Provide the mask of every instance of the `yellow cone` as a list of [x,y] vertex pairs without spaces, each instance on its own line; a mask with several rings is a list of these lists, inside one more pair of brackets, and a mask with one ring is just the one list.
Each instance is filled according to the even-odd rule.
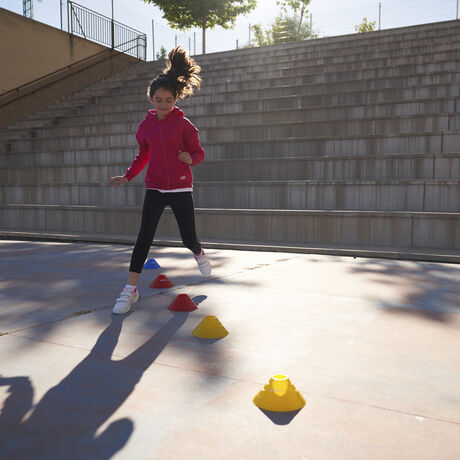
[[305,400],[300,393],[299,393],[286,375],[278,374],[273,376],[270,380],[258,394],[253,399],[254,404],[258,407],[265,410],[279,412],[285,412],[299,410],[306,404]]
[[216,316],[206,316],[193,331],[192,334],[197,337],[202,338],[211,339],[215,339],[225,337],[228,333],[224,326],[219,321]]

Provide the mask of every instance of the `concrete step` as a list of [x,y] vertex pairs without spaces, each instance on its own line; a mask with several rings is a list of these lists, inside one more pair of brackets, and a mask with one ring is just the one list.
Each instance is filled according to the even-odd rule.
[[[315,106],[352,104],[393,101],[442,98],[459,96],[460,72],[451,74],[440,74],[411,78],[411,84],[406,87],[392,88],[393,83],[403,85],[402,79],[374,80],[369,82],[373,88],[368,90],[362,90],[363,81],[358,81],[320,85],[298,86],[284,86],[255,90],[226,92],[207,96],[198,94],[191,99],[187,98],[178,102],[178,106],[184,109],[189,116],[194,110],[199,114],[207,107],[213,106],[220,107],[231,103],[246,104],[253,104],[262,103],[265,99],[269,105],[273,100],[284,101],[288,104],[295,98],[300,105],[310,105]],[[68,123],[74,123],[75,119],[93,114],[138,111],[143,113],[153,107],[143,94],[128,97],[124,96],[115,99],[108,97],[102,97],[90,104],[83,104],[70,112],[65,106],[52,108],[34,115],[23,121],[9,127],[9,130],[60,125]],[[427,79],[436,80],[435,84],[428,84]]]
[[[390,29],[383,31],[377,31],[364,34],[353,34],[309,40],[278,45],[273,45],[255,48],[247,48],[195,56],[200,65],[212,65],[225,59],[250,60],[261,55],[268,58],[272,56],[282,56],[286,54],[297,53],[303,49],[312,52],[326,53],[347,50],[354,50],[358,52],[369,47],[391,46],[395,43],[410,46],[419,41],[428,45],[449,36],[459,35],[459,25],[457,21],[450,21],[451,24],[431,23],[429,29],[422,26],[415,26],[411,29],[407,28]],[[157,65],[157,62],[152,62],[147,64]]]
[[[407,260],[443,263],[460,263],[460,251],[451,249],[396,247],[380,247],[358,245],[318,244],[291,244],[284,242],[274,243],[263,241],[253,242],[245,240],[208,238],[200,240],[204,247],[208,249],[222,249],[231,250],[277,252],[289,253],[330,255],[367,258],[378,258],[408,261]],[[80,242],[128,244],[134,244],[136,240],[136,235],[112,233],[102,235],[98,233],[82,232],[61,232],[43,231],[39,232],[31,230],[27,231],[17,231],[0,228],[0,239],[37,241]],[[179,237],[165,237],[161,239],[155,239],[153,246],[158,247],[164,246],[171,247],[184,247]]]
[[[440,153],[368,156],[284,157],[242,159],[236,158],[217,160],[208,159],[193,169],[194,179],[200,181],[215,180],[219,181],[248,180],[350,180],[423,179],[456,180],[460,179],[460,152],[445,154]],[[4,168],[0,173],[5,184],[21,184],[30,181],[35,183],[50,182],[52,177],[60,183],[69,180],[73,184],[77,179],[77,173],[72,173],[71,169],[82,168],[78,175],[78,180],[88,181],[88,177],[92,177],[91,170],[102,168],[114,168],[96,176],[96,183],[105,183],[107,178],[106,174],[122,175],[137,153],[137,149],[128,150],[119,148],[117,149],[94,149],[90,151],[44,152],[29,152],[0,155],[0,167]],[[142,172],[136,180],[143,176]]]
[[[441,37],[436,37],[403,41],[399,40],[385,43],[370,43],[348,48],[342,44],[322,50],[315,49],[311,46],[307,47],[300,44],[287,50],[280,50],[276,52],[262,52],[261,47],[256,54],[245,56],[242,51],[237,55],[232,55],[223,54],[212,61],[205,61],[200,55],[195,58],[197,62],[201,67],[203,72],[211,72],[221,69],[243,68],[245,64],[249,66],[258,66],[267,64],[288,63],[301,60],[316,63],[320,62],[324,63],[345,62],[353,61],[359,56],[366,60],[384,58],[393,58],[406,55],[422,53],[437,53],[457,48],[459,43],[459,30]],[[135,78],[137,73],[143,77],[161,71],[163,67],[160,63],[154,62],[150,67],[146,66],[136,70],[128,69],[122,77]],[[113,76],[114,81],[121,80],[120,75]]]
[[[403,116],[409,116],[434,113],[451,113],[460,112],[460,97],[451,97],[432,99],[423,99],[408,101],[371,102],[358,105],[354,104],[339,104],[330,96],[330,105],[308,105],[310,97],[301,97],[275,98],[268,100],[255,100],[236,103],[196,105],[187,108],[186,116],[195,120],[201,127],[222,125],[227,126],[232,124],[231,115],[235,115],[245,123],[268,123],[272,119],[280,119],[284,121],[297,120],[311,121],[316,120],[330,120],[360,118],[373,118]],[[146,114],[145,110],[130,111],[125,109],[121,111],[110,111],[93,115],[74,116],[59,122],[59,126],[65,126],[70,124],[73,126],[97,123],[116,123],[124,120],[135,122],[144,118]]]
[[[271,104],[264,100],[226,104],[218,104],[190,107],[187,116],[201,128],[220,126],[231,126],[235,124],[262,124],[271,123],[278,120],[285,122],[302,120],[307,121],[340,120],[386,118],[403,116],[407,117],[424,114],[445,113],[453,114],[460,111],[459,98],[452,98],[424,99],[412,101],[399,101],[372,103],[366,103],[359,105],[348,105],[314,106],[306,107],[304,98],[293,97],[282,99],[273,99]],[[19,126],[0,133],[0,139],[9,140],[27,138],[50,137],[56,132],[63,132],[63,127],[70,127],[75,134],[75,127],[80,127],[84,133],[85,126],[99,126],[103,124],[124,123],[131,123],[130,128],[145,117],[145,111],[129,111],[125,110],[89,115],[82,115],[56,120],[54,125],[30,127]],[[285,107],[276,108],[277,104]]]
[[[231,65],[237,62],[259,62],[259,60],[272,61],[289,58],[293,59],[302,58],[310,59],[319,56],[358,54],[373,52],[379,53],[394,49],[401,52],[406,49],[416,48],[422,46],[426,49],[439,45],[452,43],[458,38],[460,30],[458,24],[452,24],[453,27],[444,28],[428,31],[419,31],[413,34],[407,33],[403,34],[397,33],[385,36],[383,31],[379,31],[376,35],[367,34],[363,37],[355,34],[346,36],[317,39],[281,45],[276,45],[254,48],[249,48],[194,56],[197,62],[204,67]],[[163,67],[163,61],[152,61],[138,65],[137,72],[142,72],[143,69],[152,73],[160,71]],[[128,70],[124,73],[132,74],[134,70]],[[395,33],[399,29],[393,29]]]
[[[244,89],[244,83],[257,81],[278,79],[279,84],[296,84],[296,77],[308,77],[318,83],[330,82],[353,79],[359,79],[380,78],[390,76],[406,76],[423,73],[460,71],[460,49],[435,55],[429,54],[422,54],[414,56],[405,56],[390,62],[386,59],[379,59],[367,61],[358,60],[352,63],[309,66],[294,63],[289,67],[256,72],[224,72],[220,75],[203,79],[202,92],[211,92],[220,91],[219,87],[225,84],[226,89]],[[103,95],[114,95],[130,94],[134,92],[146,92],[149,78],[143,78],[129,84],[119,85],[115,88],[105,87],[91,88],[79,94],[83,97],[95,97]],[[73,95],[73,100],[78,99],[79,95]],[[308,79],[302,82],[307,83]],[[236,88],[235,85],[241,85]]]
[[[385,37],[382,30],[372,37],[369,33],[365,37],[354,34],[346,36],[315,39],[281,45],[274,45],[255,48],[248,48],[195,56],[196,61],[203,67],[208,67],[218,65],[231,65],[231,62],[257,62],[261,59],[268,61],[290,58],[294,59],[298,56],[309,59],[319,56],[325,56],[343,54],[362,54],[372,52],[383,52],[394,49],[410,49],[422,46],[426,48],[455,41],[458,37],[460,30],[457,23],[453,27],[429,31],[420,31],[414,34],[393,34]],[[164,62],[158,61],[144,63],[143,68],[155,72],[162,68]]]
[[[369,91],[388,89],[400,84],[399,89],[408,88],[415,88],[433,84],[448,85],[457,85],[460,81],[460,72],[447,71],[443,74],[431,74],[423,73],[419,75],[388,77],[378,78],[374,75],[365,75],[361,72],[353,72],[344,76],[343,80],[331,76],[330,81],[326,80],[325,75],[307,76],[301,76],[291,79],[287,83],[286,79],[275,79],[258,81],[232,82],[216,86],[211,93],[207,95],[202,91],[188,102],[180,101],[179,106],[194,105],[204,103],[226,101],[239,101],[254,98],[252,91],[264,91],[261,97],[268,95],[274,97],[283,97],[304,92],[320,95],[354,92],[365,93]],[[145,88],[138,93],[114,96],[109,94],[94,97],[91,104],[83,103],[79,110],[87,112],[93,110],[97,110],[97,106],[131,103],[139,104],[139,109],[152,108],[146,97]],[[60,107],[48,109],[59,117]],[[382,68],[381,73],[392,74],[390,70]],[[457,89],[452,88],[453,95]],[[65,108],[65,100],[61,106]],[[428,91],[424,93],[430,95]]]
[[138,153],[138,146],[127,147],[118,145],[111,147],[99,147],[87,149],[51,150],[27,151],[0,154],[0,167],[4,168],[25,167],[36,167],[40,166],[55,167],[58,165],[63,166],[91,164],[96,166],[113,163],[129,165]]
[[[332,119],[371,118],[401,116],[409,116],[433,113],[451,113],[460,112],[459,96],[441,97],[430,99],[397,100],[381,102],[364,102],[360,104],[338,103],[337,96],[333,95],[327,97],[328,105],[307,105],[313,101],[311,96],[301,97],[297,96],[219,104],[194,105],[186,108],[186,116],[196,121],[200,127],[205,127],[211,123],[228,125],[232,115],[236,115],[247,122],[250,117],[256,124],[259,117],[265,123],[274,118],[287,121],[291,119],[308,121]],[[80,126],[104,123],[131,122],[140,122],[145,116],[147,107],[137,110],[119,107],[118,110],[109,110],[111,106],[105,106],[106,112],[82,114],[64,118],[54,119],[54,126],[50,121],[42,126],[35,126],[31,123],[13,127],[0,134],[2,138],[20,138],[27,137],[33,131],[37,138],[41,128],[72,126]],[[362,93],[362,99],[366,99],[366,95]],[[342,102],[347,98],[341,97]],[[456,93],[460,87],[456,87]]]
[[[327,74],[322,71],[311,73],[300,72],[297,76],[291,71],[289,78],[283,78],[275,77],[271,78],[267,75],[255,82],[253,78],[248,78],[238,81],[228,78],[217,80],[214,85],[207,81],[203,82],[200,92],[197,92],[195,97],[201,97],[219,92],[225,92],[251,90],[255,91],[266,88],[306,85],[319,85],[350,82],[364,80],[361,86],[357,88],[346,88],[349,90],[366,89],[366,84],[374,85],[367,89],[395,87],[423,85],[437,83],[447,83],[445,73],[455,72],[455,60],[444,61],[443,67],[451,66],[454,70],[444,69],[427,71],[421,66],[418,72],[416,65],[409,69],[407,65],[390,68],[380,68],[366,70],[367,74],[363,74],[363,70],[360,66],[357,70],[338,69],[334,74]],[[149,79],[140,79],[129,84],[120,84],[113,88],[108,86],[109,82],[104,86],[98,88],[90,87],[50,106],[49,108],[61,108],[103,102],[100,98],[104,97],[112,99],[119,99],[124,96],[146,96],[146,90]],[[383,79],[390,79],[382,85],[368,80]],[[247,86],[254,82],[258,85]],[[424,81],[419,80],[424,76]],[[391,83],[396,81],[396,85]],[[90,90],[92,95],[88,94]],[[83,103],[79,104],[81,99]]]
[[[329,58],[319,54],[320,57],[313,58],[296,53],[291,59],[285,55],[271,59],[261,58],[260,64],[253,65],[254,60],[241,59],[241,56],[227,66],[221,59],[210,65],[203,65],[201,73],[204,80],[226,79],[230,76],[243,76],[249,73],[259,73],[263,72],[265,76],[269,70],[289,69],[298,66],[301,62],[304,69],[310,69],[307,73],[311,73],[311,69],[318,67],[333,66],[338,71],[342,70],[352,64],[364,67],[396,66],[404,63],[405,58],[411,63],[436,62],[447,59],[449,54],[453,60],[459,51],[458,35],[451,39],[446,38],[447,45],[442,45],[433,49],[429,46],[422,46],[410,49],[403,44],[396,44],[393,50],[387,53],[380,53],[378,45],[370,52],[363,51],[351,54],[348,50],[343,48],[334,52]],[[134,84],[138,82],[149,81],[153,75],[158,74],[162,67],[156,66],[155,68],[141,67],[137,66],[120,73],[84,90],[84,94],[92,94],[93,91],[109,87],[115,89]]]
[[[423,133],[402,133],[393,135],[329,136],[321,138],[300,137],[288,139],[281,138],[275,139],[262,138],[252,141],[214,142],[202,143],[205,150],[207,159],[249,159],[253,158],[323,156],[340,156],[349,155],[353,156],[446,153],[456,153],[460,144],[460,131],[454,131],[446,132],[438,131]],[[61,152],[69,160],[74,154],[76,161],[90,162],[101,150],[105,156],[113,150],[114,158],[120,158],[125,148],[129,158],[127,162],[131,162],[138,150],[138,146],[133,134],[127,135],[108,135],[93,137],[76,137],[43,139],[25,144],[25,141],[9,143],[0,141],[0,154],[19,155],[24,153],[49,155],[55,152]]]
[[271,209],[354,210],[398,211],[407,211],[460,212],[460,181],[402,181],[291,181],[284,181],[263,182],[196,182],[194,196],[196,206],[204,208],[212,208]]
[[[382,103],[427,101],[459,97],[460,76],[459,72],[459,83],[438,84],[424,87],[376,89],[363,91],[344,92],[338,84],[336,89],[328,85],[327,92],[317,87],[315,94],[311,94],[315,88],[296,87],[282,88],[283,94],[275,88],[256,92],[246,91],[240,98],[236,97],[238,93],[222,93],[211,96],[196,96],[192,99],[178,101],[177,105],[185,112],[186,116],[191,116],[240,111],[270,110],[290,107],[343,106],[358,104],[375,104]],[[88,107],[79,114],[63,115],[59,117],[59,124],[76,121],[81,117],[86,117],[94,115],[136,111],[142,113],[153,107],[143,94],[141,98],[132,98],[129,102],[109,101],[105,99],[96,105]],[[33,126],[31,119],[18,125],[22,127]],[[52,113],[43,115],[48,117],[57,115]]]
[[[456,181],[406,181],[402,180],[396,181],[270,181],[195,182],[194,198],[196,206],[202,208],[247,209],[285,209],[405,211],[452,212],[460,213],[460,179]],[[19,204],[49,204],[111,206],[142,206],[145,189],[144,184],[132,185],[120,188],[110,187],[107,180],[104,185],[86,183],[70,184],[53,183],[53,184],[0,185],[0,203]]]
[[[248,243],[268,242],[274,245],[280,244],[301,245],[311,244],[328,245],[342,245],[371,246],[375,248],[419,248],[444,249],[448,251],[458,251],[460,247],[460,213],[447,213],[359,211],[335,211],[208,209],[196,208],[197,233],[200,239],[244,240]],[[96,233],[107,235],[115,233],[136,236],[139,230],[141,210],[131,207],[113,207],[45,205],[0,205],[0,219],[3,231],[26,232]],[[176,222],[170,210],[166,209],[157,230],[156,239],[177,239],[179,235]]]
[[[401,43],[395,44],[394,48],[383,51],[376,47],[367,51],[363,51],[358,53],[343,49],[338,53],[336,49],[331,55],[318,54],[314,56],[309,53],[296,53],[291,56],[286,55],[275,57],[261,57],[249,60],[227,61],[220,60],[211,66],[202,66],[201,75],[204,81],[216,78],[221,78],[225,75],[230,76],[238,75],[242,73],[256,73],[295,68],[301,61],[306,69],[322,65],[341,64],[345,65],[358,62],[365,64],[377,60],[385,60],[388,66],[399,64],[404,56],[412,59],[416,56],[447,56],[443,54],[460,50],[460,40],[458,35],[452,37],[444,38],[444,43],[428,46],[423,44],[413,47],[401,46]],[[136,84],[141,81],[147,81],[152,78],[152,74],[159,73],[162,69],[158,65],[153,69],[143,69],[137,68],[112,77],[99,84],[83,91],[91,94],[93,90],[104,88],[119,88],[123,86]],[[413,62],[419,62],[415,58]]]
[[[344,104],[411,99],[427,99],[458,96],[459,92],[458,87],[460,83],[460,72],[455,73],[431,75],[411,78],[410,84],[403,84],[405,79],[372,80],[368,81],[370,89],[363,90],[363,81],[354,81],[320,85],[281,86],[255,90],[224,92],[208,95],[198,93],[193,97],[178,101],[178,106],[184,109],[188,115],[191,109],[211,104],[222,105],[226,103],[242,103],[246,101],[255,101],[281,99],[303,98],[303,104],[314,105]],[[65,107],[51,107],[9,127],[9,129],[39,126],[52,126],[75,116],[84,116],[88,114],[137,110],[144,111],[153,107],[143,93],[115,98],[103,97],[89,104],[83,104],[70,110]],[[426,80],[436,81],[432,84]]]
[[351,155],[355,156],[368,155],[392,155],[426,153],[457,153],[460,140],[460,132],[456,132],[403,133],[396,135],[388,135],[384,136],[378,135],[356,136],[325,137],[321,139],[309,138],[277,139],[268,140],[263,138],[256,141],[238,141],[226,143],[218,142],[205,144],[205,149],[208,159],[247,158],[269,158],[273,156],[281,157],[328,156],[336,156]]
[[[439,131],[453,131],[460,130],[460,114],[441,113],[428,115],[384,117],[371,119],[361,118],[341,120],[295,121],[297,113],[289,110],[282,115],[278,112],[267,112],[259,114],[245,115],[227,115],[224,121],[217,123],[211,118],[202,118],[198,117],[191,119],[200,129],[200,138],[203,143],[225,143],[235,141],[253,141],[259,139],[295,138],[307,136],[311,138],[330,136],[390,135],[403,132],[408,133],[417,133]],[[138,126],[138,121],[132,122],[105,123],[82,126],[47,128],[41,128],[34,131],[35,138],[4,139],[0,144],[3,152],[6,144],[16,150],[41,149],[53,148],[55,138],[59,138],[65,145],[70,146],[73,139],[86,138],[90,143],[93,139],[109,135],[128,133],[134,134]],[[216,126],[205,126],[206,122],[216,124]],[[16,135],[27,134],[18,131]],[[291,117],[293,121],[285,121]]]
[[419,179],[460,180],[460,153],[450,154],[387,155],[355,157],[351,156],[334,157],[270,158],[207,160],[193,169],[194,179],[200,182],[211,180],[216,181],[248,181],[328,180],[400,180]]
[[[265,122],[261,121],[254,125],[250,121],[245,125],[204,127],[200,124],[196,123],[200,128],[200,138],[203,143],[217,143],[237,141],[252,141],[260,139],[296,138],[306,136],[313,138],[329,136],[339,137],[344,136],[379,135],[389,135],[399,133],[422,133],[438,131],[460,130],[460,114],[433,114],[408,117],[399,117],[364,119],[336,120],[313,121],[309,122],[299,121],[281,121],[277,123],[274,119]],[[234,121],[239,123],[243,121],[244,117]]]

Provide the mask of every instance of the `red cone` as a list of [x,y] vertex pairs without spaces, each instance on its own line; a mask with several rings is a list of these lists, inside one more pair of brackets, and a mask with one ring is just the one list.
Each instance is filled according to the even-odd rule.
[[156,279],[151,283],[150,288],[162,289],[163,288],[169,288],[174,286],[172,282],[164,275],[158,275]]
[[187,312],[195,310],[198,308],[188,295],[184,294],[179,294],[176,298],[171,304],[168,308],[169,310],[179,312]]

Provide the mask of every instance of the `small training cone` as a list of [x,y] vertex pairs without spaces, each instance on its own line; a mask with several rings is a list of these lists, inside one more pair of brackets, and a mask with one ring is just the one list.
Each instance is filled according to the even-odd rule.
[[172,282],[164,275],[158,275],[149,287],[152,288],[160,289],[165,288],[169,288],[174,286]]
[[145,263],[143,268],[146,269],[154,269],[161,268],[159,264],[157,263],[155,259],[151,258],[153,259],[148,259]]
[[253,399],[254,404],[261,409],[277,412],[285,412],[300,410],[306,403],[305,399],[302,396],[296,389],[287,376],[282,374],[275,374],[258,394]]
[[229,333],[217,318],[216,316],[206,316],[193,331],[192,334],[197,337],[201,338],[212,339],[216,339],[224,337]]
[[188,295],[184,294],[179,294],[176,298],[171,304],[168,308],[169,310],[179,312],[187,312],[192,311],[197,309],[197,307],[193,301],[192,301]]

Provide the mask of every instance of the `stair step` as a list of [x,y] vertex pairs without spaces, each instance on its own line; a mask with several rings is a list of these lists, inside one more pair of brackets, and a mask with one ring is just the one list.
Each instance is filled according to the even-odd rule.
[[[238,158],[214,160],[208,159],[193,169],[194,178],[199,181],[296,180],[381,180],[389,179],[398,180],[432,179],[443,180],[456,180],[460,178],[460,153],[447,154],[435,153],[433,154],[410,154],[347,156],[276,157],[243,159]],[[3,165],[9,167],[0,171],[1,182],[12,184],[29,183],[49,183],[53,180],[59,183],[81,181],[100,183],[106,181],[107,175],[119,173],[127,168],[136,154],[136,149],[124,157],[115,158],[111,149],[93,149],[95,151],[35,153],[14,154],[0,156],[9,160]],[[143,176],[142,172],[134,181]]]
[[[355,79],[330,82],[314,82],[304,81],[308,76],[291,78],[287,86],[285,79],[279,81],[273,80],[264,80],[260,82],[248,82],[244,84],[249,87],[242,89],[229,89],[227,84],[216,87],[208,96],[203,90],[190,99],[181,100],[179,106],[206,104],[216,102],[235,102],[256,98],[260,99],[268,97],[283,97],[295,95],[317,96],[333,94],[338,96],[350,93],[361,95],[376,91],[388,92],[394,90],[404,91],[404,98],[417,97],[426,98],[452,96],[458,96],[458,83],[460,83],[460,72],[447,72],[443,73],[422,74],[417,76],[395,77],[388,77],[376,79]],[[91,98],[83,97],[78,93],[75,97],[82,97],[81,101],[77,100],[72,101],[75,113],[97,112],[99,106],[106,112],[105,106],[109,106],[112,110],[125,110],[126,103],[137,110],[144,110],[151,107],[144,90],[126,95],[118,95],[115,99],[112,94],[103,91],[99,96]],[[28,120],[32,120],[53,117],[67,117],[66,100],[50,107],[46,110],[30,116]],[[369,85],[368,89],[362,86]],[[321,74],[318,78],[324,78]]]
[[[217,78],[232,77],[243,74],[292,69],[298,67],[299,62],[304,63],[303,68],[308,69],[326,65],[339,65],[347,66],[355,64],[369,65],[374,61],[380,62],[384,60],[387,66],[404,64],[405,57],[410,64],[411,60],[417,63],[426,56],[435,55],[440,59],[446,59],[448,55],[456,56],[460,45],[459,35],[450,39],[446,38],[446,44],[430,46],[422,45],[410,48],[396,44],[394,48],[385,52],[376,52],[375,49],[368,53],[352,54],[343,51],[339,56],[335,53],[330,56],[321,55],[314,57],[308,54],[296,54],[289,58],[285,55],[280,57],[262,58],[248,62],[242,61],[237,63],[229,61],[227,66],[221,59],[216,66],[202,66],[201,75],[205,81]],[[152,73],[159,73],[162,69],[158,67],[152,70],[148,69],[141,71],[137,70],[129,74],[117,75],[87,90],[88,94],[93,90],[109,87],[114,89],[133,84],[143,80],[147,81],[152,78]]]
[[[460,213],[450,213],[355,211],[256,210],[236,209],[208,209],[196,208],[195,213],[198,233],[203,240],[210,238],[244,240],[251,242],[266,241],[274,245],[288,242],[293,245],[317,244],[371,246],[377,248],[407,247],[412,248],[437,248],[452,251],[460,251]],[[136,235],[139,228],[141,213],[139,209],[114,207],[82,206],[0,205],[0,219],[4,230],[36,231],[38,227],[45,232],[97,232],[101,234],[110,234],[115,231],[120,234]],[[177,225],[171,211],[167,208],[157,230],[157,239],[179,237]]]
[[[407,100],[413,101],[455,97],[459,96],[460,72],[448,75],[449,81],[454,78],[459,81],[455,83],[437,83],[427,86],[422,86],[420,81],[416,81],[414,86],[403,88],[376,88],[365,91],[350,91],[344,88],[345,84],[334,84],[335,89],[324,88],[320,86],[293,86],[264,89],[255,91],[219,93],[211,96],[203,96],[199,93],[191,99],[179,101],[178,105],[186,111],[186,115],[190,116],[195,109],[197,114],[208,106],[221,106],[225,103],[252,104],[256,101],[258,103],[269,103],[276,100],[289,101],[296,100],[302,105],[322,106],[334,104],[339,105],[366,103],[380,103],[396,101],[403,102]],[[112,98],[102,98],[109,103],[99,102],[95,105],[82,105],[73,115],[69,115],[61,108],[50,109],[30,117],[9,127],[9,131],[13,132],[16,128],[21,129],[69,123],[91,115],[110,113],[137,111],[144,116],[146,111],[152,107],[146,99],[145,94],[141,94],[137,102],[133,102],[133,97],[125,98],[117,98],[115,103]],[[357,81],[357,89],[362,82]],[[127,103],[122,101],[127,98]]]
[[[299,137],[288,139],[271,139],[263,138],[251,141],[214,142],[202,143],[207,159],[217,159],[236,158],[240,159],[280,157],[286,157],[362,155],[389,155],[431,153],[458,153],[460,142],[460,131],[442,132],[432,132],[422,133],[403,133],[396,135],[373,135],[324,137],[320,138]],[[129,153],[138,151],[138,146],[133,134],[127,135],[108,135],[93,137],[69,136],[65,138],[58,138],[41,139],[34,141],[0,142],[0,153],[8,153],[13,154],[27,152],[31,153],[68,151],[70,149],[81,153],[83,161],[97,149],[126,149]]]
[[[260,100],[244,101],[236,103],[196,105],[186,108],[186,118],[193,119],[200,128],[215,124],[227,124],[234,119],[242,120],[242,124],[247,124],[249,119],[254,123],[265,123],[271,119],[282,119],[285,123],[291,119],[308,121],[319,120],[332,120],[360,118],[374,118],[404,116],[415,116],[421,113],[427,114],[434,113],[460,113],[460,104],[457,97],[453,97],[430,99],[422,99],[407,101],[371,102],[359,104],[349,104],[337,103],[337,99],[331,96],[329,105],[308,106],[309,98],[302,97],[274,98],[270,100]],[[60,128],[68,126],[72,127],[126,122],[139,123],[146,116],[146,108],[133,110],[125,109],[111,110],[107,107],[107,113],[84,114],[61,119],[49,120],[36,126],[31,123],[13,127],[0,135],[11,139],[24,137],[34,132],[38,138],[41,128]],[[460,86],[454,89],[459,91]]]
[[[197,117],[191,120],[200,128],[200,138],[203,143],[242,141],[251,141],[259,139],[295,138],[306,136],[313,138],[328,136],[390,135],[398,133],[417,133],[437,131],[455,131],[460,130],[460,113],[443,113],[423,115],[382,117],[369,119],[365,118],[356,118],[329,120],[296,121],[296,111],[286,111],[280,116],[279,112],[269,112],[260,114],[227,116],[226,122],[217,123],[218,117],[212,118],[204,118],[199,122]],[[68,140],[72,137],[86,137],[91,139],[96,136],[102,136],[136,132],[139,122],[122,122],[104,123],[81,126],[42,128],[32,132],[36,137],[30,137],[15,139],[6,139],[9,144],[18,146],[20,150],[32,148],[37,144],[46,149],[48,141],[50,147],[53,138]],[[206,126],[207,122],[216,126]]]
[[[208,159],[192,170],[196,181],[214,180],[221,181],[244,180],[359,180],[414,179],[458,180],[460,176],[460,147],[458,153],[444,154],[436,152],[432,154],[410,154],[347,156],[278,157],[241,159],[236,158],[217,160]],[[86,151],[26,152],[0,155],[0,167],[9,168],[0,174],[4,183],[17,183],[49,181],[51,176],[61,183],[68,177],[73,181],[92,177],[90,171],[101,168],[106,170],[105,174],[120,175],[125,171],[137,153],[137,149],[100,149]],[[143,177],[142,173],[133,181],[138,181]]]
[[[196,206],[203,208],[271,209],[350,210],[460,212],[460,179],[455,181],[402,181],[291,181],[212,182],[195,182],[194,198]],[[143,201],[145,186],[141,184],[119,188],[109,187],[107,177],[103,184],[78,183],[35,184],[0,186],[0,201],[12,204],[57,204],[111,206],[141,206]]]
[[[459,58],[460,50],[450,52],[435,56],[429,54],[402,58],[394,62],[380,59],[367,62],[359,61],[345,65],[341,64],[310,66],[304,66],[298,65],[277,70],[272,70],[257,72],[237,73],[233,74],[225,72],[220,76],[205,78],[203,74],[202,93],[214,92],[223,86],[228,89],[239,90],[247,89],[245,85],[256,82],[262,85],[269,85],[296,84],[300,80],[301,84],[332,82],[354,79],[361,80],[399,76],[407,76],[424,73],[454,72],[460,70]],[[102,87],[89,90],[73,97],[74,101],[81,96],[85,98],[106,95],[113,97],[118,94],[137,92],[145,94],[150,76],[138,80],[137,84],[133,85],[126,83],[118,88]]]

